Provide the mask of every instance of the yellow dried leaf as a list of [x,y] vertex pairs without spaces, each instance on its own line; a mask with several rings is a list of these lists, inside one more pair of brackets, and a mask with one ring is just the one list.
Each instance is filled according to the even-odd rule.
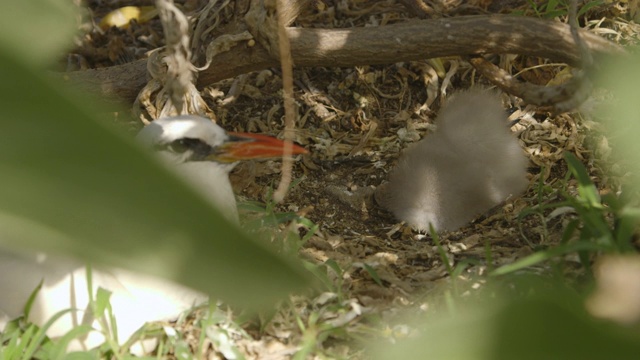
[[152,6],[144,6],[140,7],[134,6],[125,6],[127,7],[122,7],[110,12],[100,21],[99,25],[102,30],[106,30],[112,27],[127,28],[129,25],[131,20],[135,20],[139,23],[144,23],[158,15],[158,10]]

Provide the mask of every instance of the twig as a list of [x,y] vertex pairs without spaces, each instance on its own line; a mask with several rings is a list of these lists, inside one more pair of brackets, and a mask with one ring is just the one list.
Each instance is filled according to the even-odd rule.
[[287,192],[292,180],[292,169],[293,163],[292,154],[296,113],[293,86],[293,62],[291,52],[291,46],[285,26],[289,20],[283,9],[288,6],[288,0],[278,0],[277,3],[278,24],[277,29],[278,35],[279,55],[281,64],[282,74],[285,121],[284,138],[285,142],[283,156],[281,178],[279,185],[273,195],[274,201],[278,203],[282,202]]

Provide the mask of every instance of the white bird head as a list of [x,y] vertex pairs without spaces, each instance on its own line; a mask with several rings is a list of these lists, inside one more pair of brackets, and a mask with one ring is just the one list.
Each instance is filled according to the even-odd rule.
[[[238,161],[251,159],[268,158],[282,156],[284,152],[284,142],[275,138],[262,135],[246,133],[228,133],[210,120],[199,116],[189,115],[176,116],[178,117],[163,118],[154,121],[139,132],[137,138],[144,145],[157,151],[166,159],[174,163],[183,163],[197,161],[212,161],[222,164],[232,164]],[[308,152],[303,148],[293,144],[292,155]],[[234,166],[228,166],[229,170]]]
[[[228,175],[238,161],[252,159],[279,157],[284,154],[285,142],[272,137],[261,135],[245,133],[228,133],[209,119],[191,115],[184,115],[155,120],[140,131],[137,137],[140,142],[148,148],[156,150],[160,156],[170,168],[189,183],[216,207],[230,220],[234,222],[238,222],[238,217],[235,199]],[[303,148],[293,144],[292,154],[300,154],[308,152]]]

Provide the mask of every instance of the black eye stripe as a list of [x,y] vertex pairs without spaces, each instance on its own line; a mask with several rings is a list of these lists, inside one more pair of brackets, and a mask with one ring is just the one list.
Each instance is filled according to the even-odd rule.
[[158,146],[159,150],[167,150],[172,152],[181,154],[189,151],[193,154],[188,159],[197,161],[198,160],[202,160],[213,152],[213,148],[211,146],[199,139],[193,138],[181,138],[168,143]]

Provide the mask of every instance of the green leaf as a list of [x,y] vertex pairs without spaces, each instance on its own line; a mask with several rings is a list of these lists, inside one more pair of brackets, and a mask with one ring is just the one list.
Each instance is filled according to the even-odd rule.
[[441,260],[445,266],[447,273],[451,276],[453,276],[453,269],[450,262],[445,250],[444,249],[440,241],[440,239],[432,224],[430,222],[429,227],[430,234],[434,241],[437,247],[437,250],[441,259]]
[[92,310],[95,317],[101,317],[105,315],[105,311],[110,304],[110,299],[112,292],[108,290],[104,289],[100,287],[97,290],[94,306]]
[[[512,299],[505,293],[499,298],[475,299],[454,316],[431,319],[420,327],[419,335],[395,344],[379,341],[371,351],[374,359],[384,360],[395,359],[456,359],[479,360],[511,359],[526,360],[551,359],[636,359],[640,350],[640,344],[634,331],[594,319],[585,312],[581,300],[569,293],[566,288],[547,290],[543,288],[534,288],[531,292],[541,294],[522,299]],[[417,313],[415,309],[408,317],[415,319]]]
[[[93,330],[91,326],[82,324],[80,324],[69,331],[61,337],[56,340],[51,349],[48,353],[49,359],[63,359],[68,360],[69,356],[67,353],[67,349],[69,345],[74,339],[81,338],[89,334]],[[96,359],[95,354],[86,353],[84,359]],[[79,358],[79,353],[75,353],[74,358]]]
[[3,100],[3,117],[0,127],[0,245],[17,249],[45,251],[75,256],[92,262],[127,268],[168,278],[207,292],[240,306],[251,307],[267,306],[291,291],[306,286],[307,280],[298,264],[277,255],[266,244],[255,242],[234,225],[228,224],[220,214],[194,191],[161,165],[155,157],[143,151],[131,139],[95,118],[100,106],[60,84],[54,84],[0,48],[0,96]]
[[616,161],[620,161],[624,165],[625,172],[631,175],[630,179],[634,180],[635,191],[640,188],[640,180],[638,176],[640,172],[640,141],[637,140],[640,133],[640,102],[638,102],[638,93],[640,86],[640,72],[636,70],[640,60],[639,47],[628,48],[628,56],[611,58],[598,73],[599,81],[598,85],[606,87],[611,90],[614,96],[611,100],[606,101],[598,110],[599,117],[607,121],[606,126],[610,139],[616,139],[610,142]]
[[544,251],[539,251],[509,264],[503,266],[497,269],[490,274],[492,276],[502,275],[514,272],[534,265],[547,260],[563,255],[575,252],[584,251],[591,251],[595,252],[603,250],[603,246],[587,241],[582,241],[578,242],[574,242],[560,245]]
[[640,221],[640,209],[634,208],[624,208],[619,212],[615,229],[615,241],[620,250],[627,252],[634,252],[634,247],[632,243],[634,234]]
[[325,265],[332,269],[338,276],[342,276],[343,272],[343,271],[338,264],[334,259],[329,259],[325,261],[324,264]]
[[596,0],[598,1],[592,1],[585,4],[579,9],[577,13],[577,17],[579,17],[583,15],[588,11],[591,9],[604,4],[604,1]]
[[363,267],[365,270],[371,277],[379,286],[384,286],[380,278],[374,268],[369,265],[365,263],[363,263]]
[[78,7],[74,5],[72,1],[64,0],[41,0],[13,1],[9,0],[0,2],[0,48],[20,57],[22,61],[41,67],[49,64],[64,53],[61,49],[72,44],[72,36],[77,30],[78,24],[75,20],[78,13]]
[[[66,314],[73,311],[72,309],[67,309],[58,312],[51,317],[41,328],[31,325],[22,337],[21,341],[26,341],[28,345],[24,350],[23,359],[31,359],[38,349],[42,345],[46,338],[46,331],[59,319]],[[28,336],[26,335],[30,330],[38,328],[32,336],[30,335]]]
[[601,204],[601,200],[596,188],[591,180],[587,171],[581,162],[571,153],[565,151],[564,157],[571,172],[578,182],[578,191],[582,199],[589,205],[594,208],[602,208]]
[[32,292],[26,302],[23,310],[24,318],[28,320],[34,303],[37,296],[41,289],[43,284],[43,280],[41,280],[34,290]]
[[[101,358],[100,355],[96,349],[93,349],[89,351],[84,351],[72,352],[64,355],[62,359],[67,360],[97,360]],[[148,360],[150,358],[140,357],[136,360]],[[127,357],[122,357],[123,359]],[[155,359],[157,358],[152,358]]]
[[560,3],[556,0],[549,0],[546,5],[545,8],[546,13],[556,11],[559,4]]

